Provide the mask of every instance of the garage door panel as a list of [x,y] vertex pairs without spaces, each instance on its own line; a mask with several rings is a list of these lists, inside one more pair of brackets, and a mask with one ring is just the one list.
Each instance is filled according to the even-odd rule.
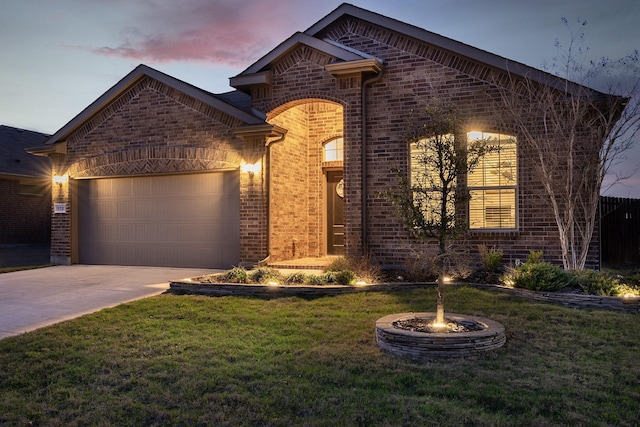
[[78,237],[80,262],[88,264],[148,265],[187,267],[225,268],[238,263],[239,255],[239,177],[237,172],[185,175],[100,179],[81,181],[79,187],[79,204]]

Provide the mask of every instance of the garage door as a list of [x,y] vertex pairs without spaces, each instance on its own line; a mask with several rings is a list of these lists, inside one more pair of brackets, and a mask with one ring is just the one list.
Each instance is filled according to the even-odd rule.
[[78,207],[78,249],[79,262],[85,264],[136,265],[152,266],[226,268],[239,262],[239,176],[238,171],[196,174],[83,180],[79,182]]

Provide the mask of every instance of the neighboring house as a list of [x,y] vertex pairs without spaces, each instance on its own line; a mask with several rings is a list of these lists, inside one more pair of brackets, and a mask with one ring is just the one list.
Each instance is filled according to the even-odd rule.
[[48,243],[50,239],[51,221],[51,167],[48,159],[35,157],[27,153],[26,149],[42,144],[50,136],[41,133],[0,125],[0,193],[2,200],[0,207],[0,245]]
[[[503,164],[509,163],[508,179],[492,181],[490,169],[477,171],[473,182],[467,182],[474,194],[466,217],[470,228],[464,242],[473,253],[479,243],[504,250],[506,260],[525,259],[531,249],[544,251],[547,259],[560,260],[560,246],[552,214],[538,198],[544,189],[533,179],[527,155],[517,144],[518,134],[505,127],[492,106],[497,92],[490,76],[511,73],[538,75],[542,72],[430,32],[345,3],[304,32],[295,33],[229,82],[237,91],[214,95],[141,64],[51,137],[35,154],[48,155],[61,184],[53,191],[52,262],[217,267],[338,254],[367,255],[382,266],[402,265],[411,254],[410,246],[416,244],[380,192],[396,182],[392,167],[409,168],[410,148],[404,136],[414,114],[435,98],[456,105],[470,140],[483,132],[499,137],[505,145]],[[597,236],[587,264],[598,265]]]
[[605,265],[618,268],[625,266],[640,265],[640,199],[622,198],[602,196],[600,200],[600,234],[601,262]]

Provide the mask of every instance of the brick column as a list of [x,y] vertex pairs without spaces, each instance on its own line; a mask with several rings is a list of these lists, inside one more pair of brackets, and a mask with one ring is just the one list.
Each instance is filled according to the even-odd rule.
[[52,182],[52,204],[51,209],[52,213],[51,224],[51,240],[50,261],[53,263],[67,265],[71,264],[71,209],[70,186],[69,179],[64,162],[64,156],[55,154],[50,156],[52,163],[52,177],[64,177],[65,179],[61,182]]
[[253,264],[263,259],[268,255],[267,238],[267,202],[264,155],[256,163],[240,165],[240,264]]

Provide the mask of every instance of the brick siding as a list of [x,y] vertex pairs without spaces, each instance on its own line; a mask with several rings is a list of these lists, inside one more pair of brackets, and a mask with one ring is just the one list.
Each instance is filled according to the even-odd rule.
[[[145,77],[92,117],[67,139],[67,155],[52,155],[53,174],[68,174],[72,181],[77,178],[225,170],[238,168],[242,158],[243,140],[234,136],[232,130],[240,121],[149,77]],[[241,179],[241,200],[249,200],[241,210],[241,238],[246,242],[241,255],[247,258],[258,259],[265,254],[264,237],[255,242],[256,236],[264,236],[264,230],[260,230],[261,222],[254,222],[255,217],[264,217],[263,203],[256,204],[251,196],[255,189],[255,184]],[[52,259],[61,262],[70,262],[72,253],[71,217],[76,197],[72,183],[65,183],[61,189],[61,194],[55,193],[53,203],[67,203],[67,214],[54,214],[52,221]],[[247,216],[247,207],[253,212]]]
[[[367,89],[367,203],[368,221],[367,237],[372,259],[384,265],[404,264],[417,244],[405,227],[399,222],[392,207],[380,195],[381,191],[394,185],[396,178],[390,168],[397,167],[406,171],[408,160],[406,132],[421,110],[434,100],[455,105],[465,125],[465,131],[477,130],[515,134],[500,125],[502,121],[495,107],[499,92],[489,80],[496,71],[469,59],[456,56],[439,48],[349,17],[333,25],[316,37],[327,38],[384,60],[385,68],[383,78]],[[360,196],[361,178],[360,153],[361,147],[360,110],[361,76],[335,79],[322,68],[332,59],[314,53],[307,47],[300,47],[272,66],[274,83],[269,91],[263,91],[254,98],[254,106],[267,112],[271,121],[291,130],[298,127],[295,120],[281,111],[290,107],[292,101],[321,98],[344,105],[345,171],[345,213],[347,225],[347,252],[355,256],[362,252]],[[473,254],[477,254],[477,245],[482,244],[503,250],[507,261],[526,258],[530,250],[543,250],[547,259],[556,263],[561,263],[561,251],[552,212],[545,203],[543,187],[536,181],[527,159],[532,155],[518,147],[518,229],[508,231],[469,231],[460,243]],[[295,224],[296,233],[307,233],[308,255],[317,253],[311,243],[311,228],[301,228],[300,218],[281,216],[284,224]],[[272,239],[272,252],[282,250],[282,254],[292,254],[286,248],[292,237],[284,230],[273,230],[282,240]],[[282,158],[288,172],[303,173],[304,166],[297,160],[303,152],[289,152],[289,159],[296,159],[295,165]],[[588,266],[598,266],[597,229],[588,261]],[[283,187],[295,189],[290,177],[273,178]],[[321,175],[314,167],[315,159],[308,155],[310,177]],[[313,217],[319,218],[306,202],[300,205]],[[271,203],[286,203],[274,191]],[[288,137],[282,146],[295,143]],[[281,173],[274,164],[274,176]],[[310,188],[310,194],[323,194]],[[271,213],[277,217],[280,213],[277,209]],[[304,255],[303,249],[295,255]]]
[[0,206],[0,244],[16,244],[49,243],[51,224],[50,220],[51,198],[51,185],[49,180],[44,181],[24,181],[28,184],[40,184],[43,188],[42,195],[21,194],[20,185],[20,180],[0,179],[0,193],[3,197]]

